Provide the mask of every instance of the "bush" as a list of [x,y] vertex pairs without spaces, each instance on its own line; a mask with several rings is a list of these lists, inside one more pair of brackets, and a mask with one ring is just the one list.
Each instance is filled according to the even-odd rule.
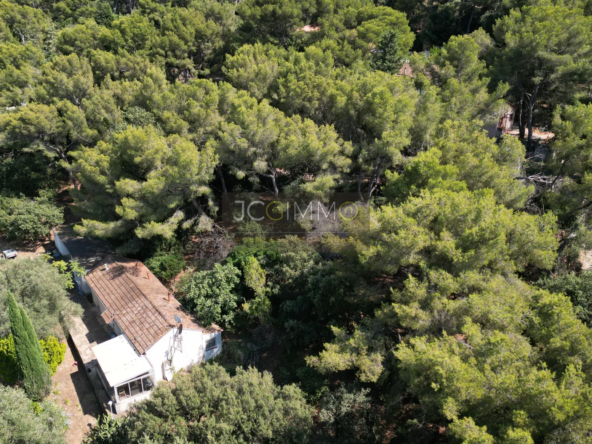
[[[0,376],[5,383],[10,384],[14,384],[18,379],[18,365],[13,336],[9,335],[8,337],[0,338]],[[43,353],[43,359],[47,364],[53,376],[57,370],[57,367],[63,362],[66,349],[66,344],[60,343],[58,339],[53,336],[49,336],[44,340],[39,340],[40,345]]]
[[2,377],[3,382],[7,384],[13,384],[17,381],[19,369],[15,348],[14,340],[11,334],[7,338],[0,338],[0,377]]
[[40,240],[47,237],[53,227],[63,222],[63,210],[45,199],[41,198],[33,200],[26,198],[12,198],[0,196],[0,233],[5,234],[8,238],[20,241],[31,241]]
[[71,286],[71,275],[59,272],[60,270],[41,258],[36,258],[32,260],[0,260],[0,337],[6,337],[11,333],[7,307],[7,293],[11,292],[19,304],[24,308],[32,323],[39,338],[45,338],[51,335],[61,338],[64,330],[71,326],[73,318],[82,314],[81,308],[69,298],[68,290]]
[[145,265],[160,279],[165,281],[169,281],[182,271],[186,263],[183,257],[183,255],[179,252],[169,253],[158,253],[150,259],[146,261]]
[[153,392],[151,398],[140,402],[129,412],[126,418],[114,420],[102,420],[91,431],[85,444],[152,443],[156,444],[207,443],[223,443],[246,444],[254,443],[279,444],[291,444],[308,442],[312,427],[312,409],[308,406],[301,390],[294,385],[279,386],[275,384],[270,373],[261,373],[254,368],[247,369],[237,368],[235,376],[230,376],[223,368],[215,364],[192,366],[189,372],[176,374],[173,383],[160,383]]
[[240,270],[230,264],[222,265],[216,264],[213,270],[195,272],[181,291],[185,295],[181,301],[190,311],[194,313],[202,325],[207,326],[216,323],[228,326],[232,325],[236,312],[236,308],[240,298],[236,293],[235,289],[240,279]]
[[589,326],[592,326],[592,272],[583,272],[578,275],[572,273],[561,275],[554,277],[547,277],[542,279],[537,282],[538,286],[554,293],[561,293],[569,297],[573,305],[579,319]]
[[128,423],[125,418],[112,419],[109,415],[104,415],[99,417],[97,423],[90,431],[88,435],[83,442],[83,444],[126,444],[129,442],[126,436]]
[[65,356],[66,348],[66,343],[60,343],[57,338],[53,336],[48,336],[45,341],[42,339],[39,341],[42,349],[44,361],[46,362],[49,368],[52,375],[56,373],[58,367],[63,361]]
[[2,426],[0,430],[0,443],[53,444],[66,444],[65,434],[70,424],[69,416],[63,410],[53,403],[48,401],[38,403],[30,401],[22,389],[0,386],[0,418]]

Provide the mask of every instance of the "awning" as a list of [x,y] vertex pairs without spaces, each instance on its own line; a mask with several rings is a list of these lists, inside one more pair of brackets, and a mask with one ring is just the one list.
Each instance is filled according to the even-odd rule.
[[125,335],[120,335],[110,340],[95,346],[92,349],[103,372],[109,384],[113,387],[142,375],[150,372],[152,368],[145,356],[139,356]]

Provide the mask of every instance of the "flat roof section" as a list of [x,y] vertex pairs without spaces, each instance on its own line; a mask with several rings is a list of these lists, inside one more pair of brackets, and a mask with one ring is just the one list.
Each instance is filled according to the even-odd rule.
[[139,356],[125,335],[121,335],[95,346],[92,349],[103,372],[109,384],[113,387],[150,372],[152,368],[145,356]]

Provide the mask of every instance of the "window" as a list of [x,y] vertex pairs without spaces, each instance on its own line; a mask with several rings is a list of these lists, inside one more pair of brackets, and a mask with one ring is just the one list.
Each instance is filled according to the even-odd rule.
[[210,339],[207,340],[206,345],[206,351],[212,350],[217,348],[216,336],[215,338],[215,336]]
[[129,384],[125,384],[118,387],[117,388],[117,393],[118,397],[120,400],[125,399],[130,397],[130,391]]
[[150,377],[146,377],[142,379],[142,381],[143,391],[145,392],[150,391],[153,387],[153,382],[151,378]]
[[143,378],[137,379],[121,385],[116,388],[116,391],[118,399],[121,400],[129,398],[151,390],[154,386],[153,379],[149,376],[144,376]]
[[130,385],[131,396],[134,396],[138,394],[142,393],[142,389],[141,380],[134,380],[136,381],[132,381],[128,384]]

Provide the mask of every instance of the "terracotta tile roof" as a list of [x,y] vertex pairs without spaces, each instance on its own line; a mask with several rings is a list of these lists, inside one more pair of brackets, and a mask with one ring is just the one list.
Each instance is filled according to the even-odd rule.
[[169,292],[148,269],[145,265],[138,261],[116,256],[108,256],[87,274],[86,280],[97,296],[105,306],[107,310],[101,315],[107,324],[114,319],[140,354],[144,353],[176,324],[175,315],[180,316],[184,328],[203,330],[183,308],[173,296],[169,302]]

